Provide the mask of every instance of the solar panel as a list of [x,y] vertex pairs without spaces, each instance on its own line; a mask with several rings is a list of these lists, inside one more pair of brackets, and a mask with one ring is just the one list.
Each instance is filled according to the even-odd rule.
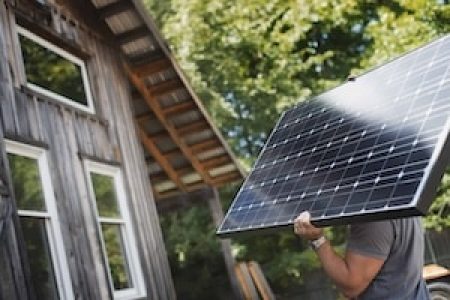
[[283,113],[246,180],[234,200],[217,232],[218,235],[229,235],[251,230],[261,230],[291,225],[296,217],[303,211],[309,210],[312,223],[318,226],[333,225],[425,214],[432,201],[450,155],[449,131],[450,95],[450,36],[446,36],[330,90]]

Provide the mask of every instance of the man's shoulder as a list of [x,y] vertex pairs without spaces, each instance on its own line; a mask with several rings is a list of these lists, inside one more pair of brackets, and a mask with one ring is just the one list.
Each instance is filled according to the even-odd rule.
[[393,225],[395,225],[393,220],[381,220],[379,221],[374,221],[368,222],[356,223],[352,224],[349,226],[350,230],[374,230],[386,228],[392,228]]
[[369,229],[388,228],[392,228],[392,226],[396,227],[401,226],[422,226],[422,222],[421,217],[410,217],[406,218],[391,219],[375,221],[356,223],[348,225],[350,229]]

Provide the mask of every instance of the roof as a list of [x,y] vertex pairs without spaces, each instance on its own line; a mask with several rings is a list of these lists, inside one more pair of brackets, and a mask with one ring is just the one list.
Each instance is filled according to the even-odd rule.
[[242,179],[245,175],[232,152],[219,131],[212,122],[200,100],[193,90],[146,9],[140,1],[124,0],[91,0],[97,10],[98,15],[107,24],[120,48],[125,61],[124,66],[134,89],[132,93],[134,112],[139,137],[146,151],[146,161],[151,183],[157,199],[197,190],[206,186],[218,187]]

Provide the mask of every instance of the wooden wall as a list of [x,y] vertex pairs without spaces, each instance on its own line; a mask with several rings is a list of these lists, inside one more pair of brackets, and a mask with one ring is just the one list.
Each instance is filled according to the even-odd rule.
[[[23,87],[24,78],[14,25],[16,21],[14,11],[4,0],[0,0],[0,153],[5,162],[5,156],[2,137],[46,147],[64,241],[74,292],[77,299],[107,299],[111,298],[95,220],[90,202],[82,163],[84,158],[120,164],[123,172],[132,219],[149,299],[176,299],[154,201],[147,175],[143,153],[136,134],[132,116],[129,86],[123,71],[118,53],[100,33],[90,29],[82,20],[68,21],[73,14],[67,8],[59,6],[52,10],[53,23],[49,25],[59,31],[62,37],[72,35],[72,39],[88,54],[87,65],[96,113],[88,114],[32,92]],[[17,224],[17,216],[14,212],[9,222],[3,222],[5,213],[1,217],[0,229],[4,223],[5,242],[0,244],[0,299],[32,299],[26,288],[26,263],[23,256],[23,244]],[[0,195],[0,214],[4,205],[14,207],[14,202],[6,195]],[[7,168],[3,170],[0,163],[0,174],[8,175]]]

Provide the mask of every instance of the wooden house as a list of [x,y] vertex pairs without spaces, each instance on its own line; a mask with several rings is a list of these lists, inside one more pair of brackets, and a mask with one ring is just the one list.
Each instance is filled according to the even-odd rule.
[[[223,217],[216,188],[242,178],[243,174],[219,132],[212,123],[140,1],[123,0],[0,0],[0,299],[176,299],[158,218],[156,204],[169,207],[174,203],[208,200],[216,223]],[[228,241],[223,241],[222,246],[230,275],[233,262]]]

